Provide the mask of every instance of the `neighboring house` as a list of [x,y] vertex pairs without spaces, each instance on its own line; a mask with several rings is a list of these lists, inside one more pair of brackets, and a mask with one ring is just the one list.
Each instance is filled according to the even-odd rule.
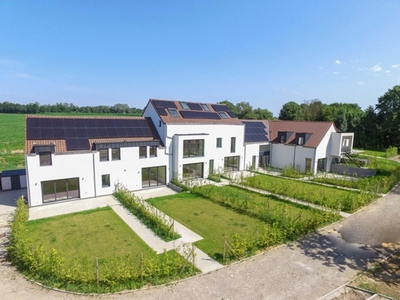
[[[246,125],[246,133],[245,142],[247,165],[257,167],[257,161],[259,166],[269,165],[272,167],[282,168],[289,165],[299,168],[301,172],[308,172],[315,173],[321,171],[330,171],[332,162],[337,162],[343,154],[352,152],[354,133],[340,133],[336,128],[332,122],[319,122],[285,121],[276,120],[270,121],[258,121],[242,120]],[[265,131],[264,141],[262,138],[262,130]]]
[[216,172],[242,170],[268,165],[282,168],[290,164],[299,166],[302,171],[329,170],[331,161],[341,156],[342,152],[352,152],[353,133],[338,133],[333,123],[317,122],[265,121],[239,120],[226,105],[150,99],[141,117],[59,117],[27,116],[25,149],[26,157],[26,174],[29,206],[35,206],[61,200],[94,197],[111,194],[115,190],[115,185],[120,184],[133,191],[166,184],[174,178],[180,179],[207,178],[209,174]]

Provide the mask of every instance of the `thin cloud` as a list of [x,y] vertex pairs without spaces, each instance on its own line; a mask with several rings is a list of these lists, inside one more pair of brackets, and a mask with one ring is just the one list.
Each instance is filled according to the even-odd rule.
[[359,81],[361,82],[356,83],[359,85],[365,85],[365,82]]
[[338,65],[342,64],[343,62],[339,60],[335,60],[335,64]]
[[333,75],[338,75],[339,73],[335,71],[336,72],[332,72]]
[[391,72],[390,70],[386,70],[385,73],[387,74]]
[[370,69],[374,72],[380,72],[384,69],[381,67],[381,64],[376,64],[375,66]]
[[14,73],[9,75],[10,78],[16,78],[31,79],[37,79],[37,78],[27,73]]
[[400,64],[395,64],[390,67],[394,68],[400,68]]

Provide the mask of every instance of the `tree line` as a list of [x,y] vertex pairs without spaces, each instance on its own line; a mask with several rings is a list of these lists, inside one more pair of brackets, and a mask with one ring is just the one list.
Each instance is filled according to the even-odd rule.
[[14,113],[27,114],[50,113],[101,113],[108,114],[106,113],[119,114],[127,114],[142,115],[142,109],[131,107],[126,104],[116,104],[112,106],[101,105],[95,106],[78,106],[71,103],[61,103],[40,105],[38,102],[26,104],[20,104],[6,101],[2,103],[0,101],[0,113]]
[[[293,101],[288,102],[283,105],[279,113],[278,119],[283,120],[312,121],[324,121],[333,122],[338,130],[344,132],[355,132],[355,137],[354,146],[358,148],[376,150],[384,150],[391,146],[400,148],[400,84],[390,89],[383,95],[378,98],[378,103],[374,106],[370,105],[364,111],[357,103],[340,103],[324,104],[319,99],[307,100],[300,104]],[[274,119],[273,114],[266,109],[259,108],[253,109],[249,102],[241,102],[235,105],[227,100],[219,102],[225,104],[241,119]]]

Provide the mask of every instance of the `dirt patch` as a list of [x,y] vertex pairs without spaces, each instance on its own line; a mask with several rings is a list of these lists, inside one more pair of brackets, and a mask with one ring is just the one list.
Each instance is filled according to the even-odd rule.
[[365,293],[361,291],[352,289],[345,292],[339,296],[332,299],[333,300],[364,300],[372,296],[370,295],[372,294]]
[[376,265],[356,278],[351,284],[351,285],[377,293],[392,297],[400,300],[400,250],[394,254],[387,260]]
[[13,150],[12,149],[11,154],[23,154],[24,152],[24,150],[19,149],[17,150]]

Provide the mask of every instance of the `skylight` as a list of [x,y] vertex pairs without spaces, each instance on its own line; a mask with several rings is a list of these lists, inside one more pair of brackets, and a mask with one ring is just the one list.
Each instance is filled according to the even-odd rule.
[[171,115],[171,116],[178,117],[179,115],[176,109],[168,108],[170,109],[168,109]]
[[210,109],[207,104],[201,104],[202,108],[206,111],[210,111]]
[[222,111],[221,111],[219,112],[218,112],[221,117],[221,118],[226,119],[228,119],[228,117],[226,113]]
[[185,102],[180,102],[180,103],[182,107],[182,108],[186,109],[190,109],[187,103]]

